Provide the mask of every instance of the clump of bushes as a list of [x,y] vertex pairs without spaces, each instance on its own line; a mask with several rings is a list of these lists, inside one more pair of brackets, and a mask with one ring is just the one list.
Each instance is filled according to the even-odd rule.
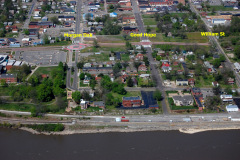
[[64,129],[64,125],[62,124],[36,124],[32,125],[28,125],[26,126],[40,132],[54,132],[63,131]]

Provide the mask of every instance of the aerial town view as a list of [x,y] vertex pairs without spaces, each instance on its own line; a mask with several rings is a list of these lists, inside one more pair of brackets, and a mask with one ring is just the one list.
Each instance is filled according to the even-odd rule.
[[115,159],[204,159],[233,159],[240,160],[237,149],[240,145],[240,0],[0,0],[0,135],[2,142],[0,153],[4,160],[11,159],[60,159]]

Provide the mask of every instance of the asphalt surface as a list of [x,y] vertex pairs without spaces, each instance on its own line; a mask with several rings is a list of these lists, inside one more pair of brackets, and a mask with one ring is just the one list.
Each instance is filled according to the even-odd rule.
[[[72,90],[78,90],[78,70],[77,66],[78,60],[78,55],[79,51],[75,51],[75,60],[76,61],[72,62],[72,56],[68,56],[70,57],[69,60],[71,64],[68,63],[69,68],[68,66],[67,77],[67,84],[66,82],[67,88],[68,88]],[[77,5],[76,18],[75,34],[79,34],[81,33],[81,29],[80,25],[81,21],[81,14],[82,2],[83,1],[79,0],[77,1]],[[75,38],[74,41],[75,43],[79,43],[81,42],[81,38],[79,37]],[[74,74],[72,77],[71,72],[71,67],[74,67]],[[71,85],[71,76],[73,79],[72,87]],[[71,51],[69,51],[69,54],[73,54],[73,52]]]
[[[159,72],[156,65],[157,64],[151,63],[155,61],[154,60],[152,56],[152,49],[151,47],[147,47],[146,49],[147,53],[147,56],[150,63],[151,74],[153,79],[156,83],[156,88],[160,90],[162,94],[163,98],[165,98],[166,97],[164,89],[164,86],[162,84],[162,80],[159,74]],[[138,25],[139,33],[146,33],[142,19],[136,0],[131,0],[133,11],[133,12],[135,16],[136,21]],[[169,114],[167,105],[165,101],[166,100],[162,100],[161,102],[163,111],[163,114]],[[142,37],[141,40],[147,41],[148,39],[148,37]]]
[[[227,113],[218,113],[198,114],[191,114],[171,115],[127,115],[126,114],[125,119],[129,119],[130,122],[184,122],[184,118],[189,118],[194,122],[219,122],[224,121],[224,119],[228,118],[229,120],[234,119],[240,120],[240,112],[230,113],[225,112]],[[115,122],[116,117],[117,118],[121,118],[121,116],[93,116],[75,115],[71,115],[53,114],[45,114],[44,116],[48,117],[59,118],[63,117],[64,118],[90,118],[90,119],[86,121],[91,123],[96,122]],[[0,110],[1,113],[9,114],[26,115],[31,115],[31,113],[29,112],[9,111],[5,110]],[[42,120],[38,120],[41,121],[42,123]]]

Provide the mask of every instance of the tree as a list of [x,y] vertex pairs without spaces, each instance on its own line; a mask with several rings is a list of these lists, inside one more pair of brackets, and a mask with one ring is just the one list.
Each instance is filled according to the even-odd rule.
[[7,84],[5,79],[1,79],[1,86],[3,87],[7,87],[9,85]]
[[141,64],[141,62],[135,61],[134,62],[134,66],[138,71],[138,68]]
[[25,35],[29,35],[30,34],[28,29],[25,29],[24,32]]
[[132,50],[133,49],[132,44],[128,41],[126,41],[125,45],[127,49],[128,50]]
[[67,3],[67,6],[70,7],[70,3]]
[[161,93],[160,90],[156,90],[153,95],[154,99],[158,100],[156,101],[161,101],[162,99],[163,98]]
[[90,80],[90,87],[93,89],[95,89],[96,84],[96,80],[92,78]]
[[49,19],[55,24],[60,24],[61,23],[56,16],[52,17]]
[[92,99],[91,98],[89,94],[90,93],[84,90],[82,93],[82,97],[83,99],[88,101]]
[[146,66],[148,67],[149,66],[149,62],[148,57],[144,56],[143,60]]
[[122,67],[120,63],[116,63],[113,68],[113,73],[115,77],[117,77],[119,72],[120,72],[120,71]]
[[46,79],[44,79],[42,83],[43,84],[41,84],[37,87],[37,91],[38,95],[37,96],[38,100],[43,101],[41,102],[46,102],[51,101],[54,97],[52,89],[52,87],[50,87],[54,84],[50,81],[52,80]]
[[98,42],[95,38],[93,44],[93,46],[96,48],[100,47],[99,46]]
[[216,58],[213,62],[213,66],[216,68],[218,68],[221,64],[221,62],[219,58],[217,60]]
[[128,77],[127,80],[127,86],[129,87],[133,87],[133,82],[132,77]]
[[75,71],[74,67],[71,67],[71,72],[74,72]]
[[212,88],[214,94],[217,95],[219,95],[221,92],[221,87],[219,86],[215,87]]
[[84,80],[85,76],[85,73],[81,73],[79,77],[80,77],[80,80]]
[[38,85],[39,83],[40,82],[38,77],[34,75],[33,75],[29,78],[28,82],[34,87]]
[[207,98],[206,96],[205,105],[206,107],[211,110],[217,110],[219,105],[221,105],[221,100],[219,96],[208,96]]
[[233,94],[232,89],[232,88],[229,84],[225,89],[224,91],[228,94],[232,94],[231,95]]
[[240,46],[237,46],[236,48],[235,46],[234,53],[237,59],[238,58],[239,60],[240,56]]
[[75,102],[79,104],[80,102],[81,97],[81,93],[78,91],[76,91],[72,93],[72,98],[73,98]]
[[46,33],[43,37],[43,40],[44,44],[49,44],[50,42],[49,38],[48,40],[48,35]]
[[147,34],[148,33],[151,32],[151,29],[149,25],[148,25],[146,29]]
[[211,14],[214,15],[215,13],[215,8],[212,8],[212,10]]
[[84,65],[84,62],[78,62],[77,64],[77,68],[80,69],[82,69]]

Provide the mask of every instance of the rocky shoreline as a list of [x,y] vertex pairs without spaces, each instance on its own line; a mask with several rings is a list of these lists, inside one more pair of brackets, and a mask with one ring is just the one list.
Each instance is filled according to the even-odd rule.
[[19,129],[29,132],[33,134],[54,135],[64,135],[81,134],[98,133],[119,132],[125,133],[132,132],[136,132],[157,131],[171,131],[173,130],[178,131],[182,133],[189,134],[193,134],[206,131],[210,131],[229,130],[233,130],[240,129],[240,123],[234,123],[230,125],[228,125],[225,123],[222,124],[216,123],[217,124],[211,123],[207,125],[192,123],[193,124],[188,123],[187,125],[182,123],[176,123],[174,124],[154,125],[144,126],[138,125],[140,124],[129,125],[125,127],[109,127],[97,128],[99,126],[94,126],[95,128],[91,128],[73,129],[68,126],[62,131],[60,132],[39,132],[30,128],[24,127],[20,127]]

